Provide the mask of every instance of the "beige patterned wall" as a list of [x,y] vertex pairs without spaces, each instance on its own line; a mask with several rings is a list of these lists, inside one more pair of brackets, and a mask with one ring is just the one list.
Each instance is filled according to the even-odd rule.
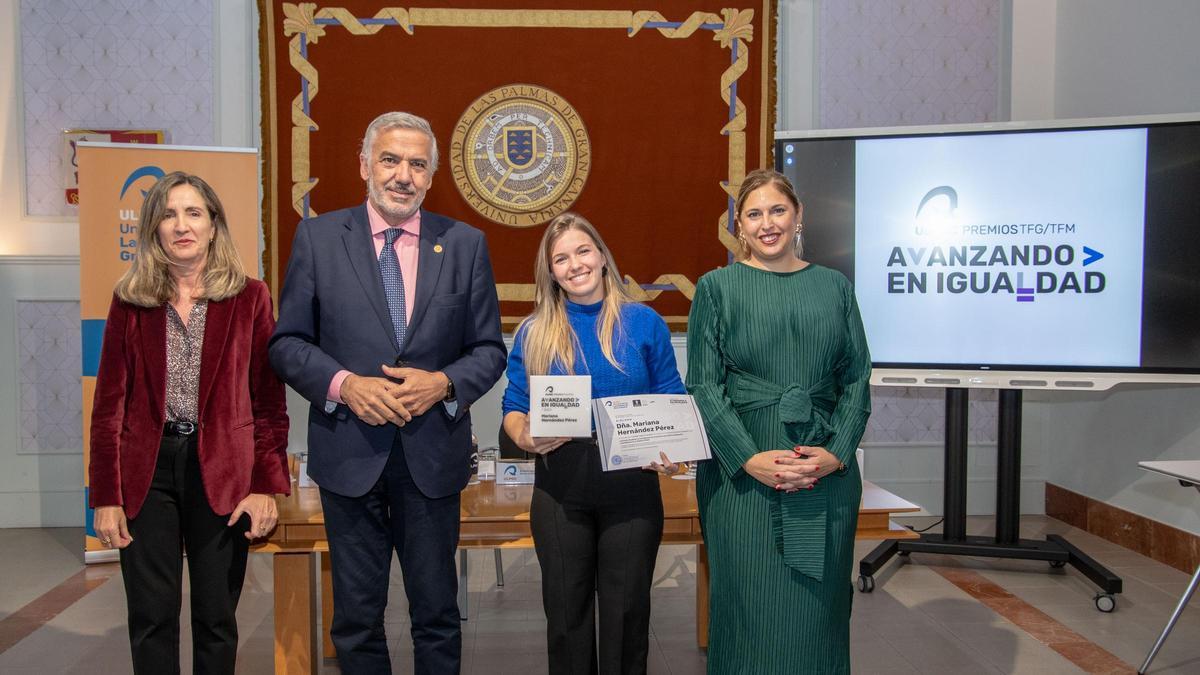
[[19,407],[20,453],[65,453],[76,454],[82,451],[81,371],[82,367],[79,301],[17,301],[17,318],[20,403]]
[[66,204],[63,191],[62,130],[74,128],[110,128],[165,129],[167,142],[182,145],[212,145],[214,140],[213,83],[213,0],[22,0],[20,6],[21,70],[24,122],[26,193],[27,214],[34,216],[74,216],[77,208]]
[[818,19],[820,127],[839,128],[994,121],[998,118],[999,98],[998,88],[1003,0],[823,0]]
[[[863,443],[900,444],[941,444],[944,438],[945,390],[941,388],[871,387],[872,411]],[[969,393],[969,411],[968,440],[969,444],[988,444],[996,442],[998,414],[998,397],[994,390],[971,389]]]

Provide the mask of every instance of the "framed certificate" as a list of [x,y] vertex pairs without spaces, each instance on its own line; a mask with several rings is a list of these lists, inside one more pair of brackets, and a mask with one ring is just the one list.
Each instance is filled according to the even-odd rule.
[[693,461],[711,459],[711,452],[703,423],[692,397],[684,394],[653,394],[602,398],[593,400],[592,407],[596,422],[597,439],[606,471],[648,466],[652,462],[661,462],[660,452],[665,454],[671,462]]

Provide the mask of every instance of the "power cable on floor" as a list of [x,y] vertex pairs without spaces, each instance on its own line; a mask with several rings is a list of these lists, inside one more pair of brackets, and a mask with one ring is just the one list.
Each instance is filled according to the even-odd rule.
[[923,533],[937,526],[943,522],[945,518],[942,518],[937,521],[931,524],[926,527],[921,529],[917,529],[911,525],[906,525],[907,528],[914,532],[919,533]]

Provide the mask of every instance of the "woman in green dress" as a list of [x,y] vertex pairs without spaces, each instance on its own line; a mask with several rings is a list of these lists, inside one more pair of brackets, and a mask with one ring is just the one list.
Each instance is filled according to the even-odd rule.
[[850,669],[849,631],[854,534],[861,495],[861,479],[854,455],[869,416],[870,357],[852,285],[841,273],[802,260],[802,207],[789,180],[775,171],[759,170],[745,176],[734,207],[744,259],[701,277],[689,316],[687,385],[703,415],[715,461],[702,463],[698,476],[698,500],[710,565],[709,673],[848,673]]

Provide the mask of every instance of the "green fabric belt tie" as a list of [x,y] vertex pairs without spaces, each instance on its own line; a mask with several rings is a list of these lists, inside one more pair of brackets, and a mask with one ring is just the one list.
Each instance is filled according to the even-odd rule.
[[[776,406],[782,432],[777,449],[789,449],[798,445],[826,447],[833,436],[833,429],[830,422],[838,395],[837,382],[830,376],[808,387],[795,383],[784,386],[740,371],[730,371],[726,380],[726,391],[738,415],[754,410]],[[813,489],[790,494],[775,490],[769,511],[774,539],[786,565],[818,581],[822,581],[825,557],[826,521],[828,501],[826,489],[819,484]]]

